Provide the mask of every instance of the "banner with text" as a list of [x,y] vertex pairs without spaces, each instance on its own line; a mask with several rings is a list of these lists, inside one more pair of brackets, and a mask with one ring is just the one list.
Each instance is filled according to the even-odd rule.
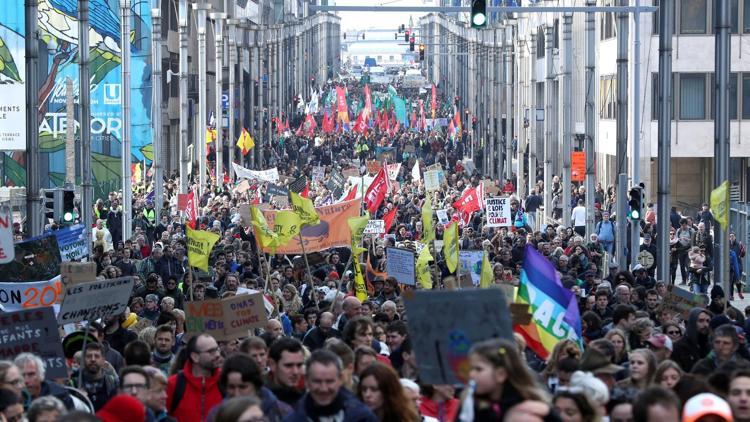
[[68,377],[66,362],[58,329],[55,319],[54,310],[50,307],[40,308],[0,314],[0,360],[13,360],[19,353],[32,353],[41,358],[45,365],[47,379],[64,378]]
[[487,220],[485,226],[490,227],[508,227],[512,225],[509,197],[489,197],[485,199],[485,211]]
[[112,279],[80,283],[65,288],[65,294],[58,315],[58,321],[60,325],[109,317],[124,312],[133,291],[133,278],[128,276]]

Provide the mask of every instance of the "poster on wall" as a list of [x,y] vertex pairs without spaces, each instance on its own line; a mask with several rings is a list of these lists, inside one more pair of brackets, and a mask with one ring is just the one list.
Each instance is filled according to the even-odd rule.
[[22,151],[26,149],[25,86],[25,40],[24,3],[18,2],[7,2],[0,13],[0,151],[9,150],[17,150]]
[[[66,110],[66,78],[72,79],[75,94],[86,88],[90,93],[91,115],[91,162],[95,198],[105,198],[109,192],[121,189],[122,132],[122,82],[119,1],[108,0],[92,3],[89,37],[90,49],[90,83],[82,87],[79,82],[77,61],[78,41],[77,2],[40,1],[38,7],[38,33],[45,44],[39,49],[39,107],[41,118],[39,125],[39,150],[41,154],[38,172],[41,176],[41,186],[62,186],[65,176],[65,142],[67,125]],[[144,163],[150,168],[153,156],[151,125],[151,2],[133,2],[133,16],[129,46],[131,52],[130,85],[131,157],[133,163]],[[10,35],[14,35],[22,49],[25,41],[23,28],[10,28],[17,19],[24,16],[23,1],[7,1],[0,10],[0,25],[6,31],[0,34],[5,45],[10,45]],[[10,152],[2,164],[3,185],[25,186],[25,159],[22,151]],[[0,50],[0,57],[5,63],[5,69],[0,69],[0,89],[4,89],[13,77],[9,72],[6,57],[12,56],[18,73],[17,79],[23,80],[23,56]],[[24,96],[22,87],[18,95],[2,92],[1,100],[23,101]],[[0,138],[0,149],[19,149],[7,147]],[[25,146],[25,133],[18,135]],[[23,125],[22,117],[13,123]],[[22,104],[20,110],[21,116],[25,112]],[[6,104],[0,104],[0,114]]]

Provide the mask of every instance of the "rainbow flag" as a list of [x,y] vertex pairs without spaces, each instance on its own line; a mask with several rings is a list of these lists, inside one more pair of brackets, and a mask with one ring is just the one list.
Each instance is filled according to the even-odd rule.
[[570,339],[578,343],[582,347],[581,324],[577,301],[573,293],[564,288],[552,264],[532,246],[527,245],[525,251],[525,259],[521,270],[520,281],[516,302],[529,305],[533,320],[527,325],[515,325],[514,330],[523,336],[530,348],[542,359],[547,359],[556,343],[565,339]]

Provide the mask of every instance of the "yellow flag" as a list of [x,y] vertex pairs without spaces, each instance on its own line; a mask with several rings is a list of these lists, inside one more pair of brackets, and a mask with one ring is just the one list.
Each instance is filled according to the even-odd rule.
[[276,217],[274,223],[273,231],[277,234],[280,246],[286,245],[290,240],[299,234],[302,226],[302,222],[298,214],[290,210],[284,210],[276,213]]
[[480,287],[485,288],[490,287],[493,283],[493,271],[492,266],[488,258],[488,253],[485,249],[483,256],[481,271],[480,283]]
[[352,236],[352,242],[355,246],[360,244],[363,232],[370,218],[369,212],[366,212],[364,216],[354,217],[348,218],[347,222],[350,228]]
[[292,209],[299,217],[303,225],[316,225],[320,223],[320,219],[311,200],[307,198],[304,198],[296,192],[290,190],[290,197],[291,199],[290,204]]
[[722,184],[711,192],[710,200],[711,210],[715,219],[725,230],[728,226],[728,216],[729,194],[729,183],[725,180]]
[[368,294],[366,285],[360,264],[358,258],[355,258],[353,263],[354,281],[355,294],[358,299],[363,302],[368,300]]
[[212,142],[216,140],[217,133],[216,130],[214,130],[207,128],[206,131],[206,142],[207,144]]
[[420,253],[417,260],[416,265],[417,278],[422,289],[428,290],[432,289],[432,277],[431,275],[429,261],[434,260],[429,250],[429,246],[425,246]]
[[236,146],[241,149],[242,154],[245,155],[255,146],[254,141],[252,137],[247,130],[243,128],[237,141]]
[[443,252],[447,267],[450,273],[454,273],[457,267],[459,258],[458,223],[453,222],[445,229],[443,237]]
[[421,215],[423,226],[423,236],[422,243],[428,244],[435,239],[435,234],[433,224],[433,213],[430,196],[428,194],[421,210]]
[[278,236],[268,225],[263,213],[256,207],[250,206],[251,220],[254,227],[257,228],[256,233],[258,237],[261,247],[266,248],[274,248],[278,246]]
[[213,247],[220,237],[220,235],[212,232],[197,230],[192,230],[188,225],[187,230],[188,262],[190,266],[198,268],[204,271],[208,271],[208,263],[210,254]]

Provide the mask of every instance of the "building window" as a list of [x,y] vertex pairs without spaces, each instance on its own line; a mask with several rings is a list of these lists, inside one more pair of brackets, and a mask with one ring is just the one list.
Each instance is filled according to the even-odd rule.
[[748,33],[750,33],[750,0],[743,0],[743,32]]
[[700,120],[705,119],[706,81],[705,74],[690,74],[682,73],[680,76],[680,90],[679,94],[680,108],[680,120]]
[[613,38],[617,37],[616,36],[615,13],[600,13],[600,40],[604,40]]
[[544,58],[546,53],[545,50],[545,42],[544,27],[540,25],[537,29],[537,36],[536,40],[537,44],[537,58]]
[[707,0],[683,0],[679,2],[680,6],[680,33],[685,34],[703,34],[707,33],[707,17],[708,15]]
[[[658,10],[652,14],[653,20],[653,34],[657,36],[660,32],[659,28],[660,22],[660,11]],[[675,29],[676,16],[674,0],[670,0],[672,3],[672,12],[673,10],[672,18],[673,16],[672,23],[672,32],[674,35]],[[658,7],[660,4],[660,0],[654,0],[653,5]]]
[[750,74],[746,73],[742,77],[742,119],[750,119]]
[[[659,102],[659,93],[660,85],[659,83],[660,79],[658,73],[652,73],[652,103],[651,108],[652,120],[657,121],[659,120],[660,107]],[[675,100],[676,96],[675,87],[675,78],[673,73],[672,78],[672,96],[671,119],[674,120],[675,114]]]
[[616,75],[606,75],[600,77],[600,119],[616,119]]
[[[737,120],[738,104],[738,73],[730,73],[729,84],[729,111],[731,120]],[[715,82],[715,74],[711,73],[711,84],[708,89],[711,89],[711,119],[714,119],[715,115],[715,99],[716,99],[714,86]]]

